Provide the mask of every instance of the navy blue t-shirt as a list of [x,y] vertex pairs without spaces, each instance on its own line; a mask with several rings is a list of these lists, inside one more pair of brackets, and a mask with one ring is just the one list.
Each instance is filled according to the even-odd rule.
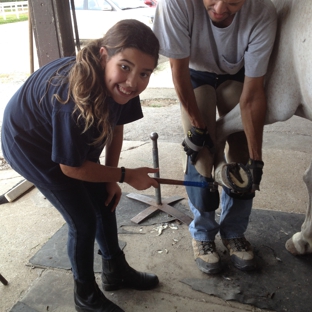
[[[104,146],[95,146],[92,142],[100,135],[95,126],[83,133],[84,122],[77,123],[77,115],[72,115],[76,104],[71,100],[65,104],[59,103],[53,94],[58,94],[61,99],[67,99],[68,84],[59,82],[55,79],[50,80],[58,74],[66,76],[75,62],[75,57],[65,57],[49,63],[33,73],[9,101],[4,112],[1,136],[3,154],[10,166],[29,181],[38,186],[54,189],[61,189],[68,186],[72,183],[72,179],[64,175],[61,170],[59,164],[76,167],[81,166],[86,159],[97,163]],[[109,98],[107,102],[110,112],[110,121],[112,126],[125,124],[134,121],[143,117],[139,96],[124,105],[120,105]]]

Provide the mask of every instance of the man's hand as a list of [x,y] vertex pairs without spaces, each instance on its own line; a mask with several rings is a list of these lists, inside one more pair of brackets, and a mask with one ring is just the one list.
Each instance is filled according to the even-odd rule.
[[252,177],[253,182],[252,183],[252,191],[256,191],[256,190],[260,191],[259,184],[260,186],[261,178],[262,178],[264,162],[260,160],[256,160],[250,159],[249,160],[247,164],[247,168],[250,170]]
[[186,136],[182,143],[184,150],[188,156],[190,156],[191,163],[194,165],[196,163],[196,159],[199,151],[205,146],[207,146],[209,150],[213,153],[214,152],[213,147],[214,149],[214,145],[210,136],[206,129],[200,129],[193,126],[192,126],[190,130],[188,131]]

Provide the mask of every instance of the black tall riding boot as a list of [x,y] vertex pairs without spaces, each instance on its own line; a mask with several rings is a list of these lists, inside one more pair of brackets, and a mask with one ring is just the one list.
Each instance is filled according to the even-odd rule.
[[80,283],[82,282],[75,281],[74,298],[76,311],[81,312],[92,312],[90,311],[99,312],[126,312],[120,308],[112,302],[106,298],[97,285],[96,281],[89,282],[85,283]]
[[140,290],[146,290],[154,288],[158,285],[159,281],[157,276],[149,273],[139,272],[134,269],[130,267],[126,260],[123,251],[119,256],[115,258],[110,260],[106,260],[102,258],[102,288],[108,291],[116,290],[120,288],[130,288]]

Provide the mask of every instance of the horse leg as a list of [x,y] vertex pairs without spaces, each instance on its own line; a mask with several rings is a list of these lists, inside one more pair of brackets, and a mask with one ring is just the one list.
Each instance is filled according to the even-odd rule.
[[293,255],[302,255],[312,253],[312,195],[311,197],[312,189],[312,162],[309,167],[304,174],[303,179],[306,185],[308,191],[309,199],[305,219],[301,227],[301,232],[296,233],[289,239],[287,241],[285,245],[286,249]]

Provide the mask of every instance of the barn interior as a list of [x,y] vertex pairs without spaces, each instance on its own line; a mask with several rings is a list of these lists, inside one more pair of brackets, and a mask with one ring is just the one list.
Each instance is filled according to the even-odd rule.
[[[264,173],[260,190],[255,198],[249,227],[246,235],[254,248],[258,266],[256,271],[248,273],[239,271],[233,267],[219,236],[216,243],[221,252],[223,267],[221,275],[209,276],[199,271],[194,261],[188,224],[192,216],[189,210],[186,192],[183,186],[173,185],[161,185],[160,190],[149,189],[140,193],[128,185],[122,184],[123,197],[117,209],[117,216],[119,239],[129,263],[137,269],[157,274],[161,284],[152,291],[137,291],[124,289],[104,294],[127,312],[158,311],[200,312],[205,311],[225,312],[252,311],[309,311],[312,305],[311,290],[312,255],[294,257],[285,248],[285,242],[295,233],[299,231],[304,220],[309,198],[302,176],[310,164],[312,152],[312,123],[295,116],[285,122],[265,126],[263,147]],[[0,273],[3,279],[0,285],[0,310],[13,312],[74,311],[72,274],[66,251],[67,227],[61,216],[35,187],[30,187],[11,202],[5,202],[0,205]],[[159,160],[160,176],[164,178],[183,180],[181,142],[183,138],[179,115],[179,103],[173,88],[168,61],[162,57],[158,69],[152,76],[150,85],[141,95],[144,119],[125,127],[125,136],[119,166],[130,167],[153,166],[154,159],[152,133],[158,133],[157,150]],[[71,20],[70,1],[44,0],[29,0],[30,20],[17,30],[20,57],[7,49],[0,52],[1,60],[14,57],[17,72],[21,67],[30,73],[37,68],[57,58],[75,54],[80,47],[74,41],[79,35],[72,26]],[[24,179],[7,166],[2,166],[0,173],[0,194],[5,194]],[[1,107],[18,87],[24,78],[17,81],[4,80],[0,76]],[[94,265],[97,281],[100,286],[100,257],[95,243],[95,261]],[[155,207],[154,212],[138,223],[131,220],[150,207]]]

